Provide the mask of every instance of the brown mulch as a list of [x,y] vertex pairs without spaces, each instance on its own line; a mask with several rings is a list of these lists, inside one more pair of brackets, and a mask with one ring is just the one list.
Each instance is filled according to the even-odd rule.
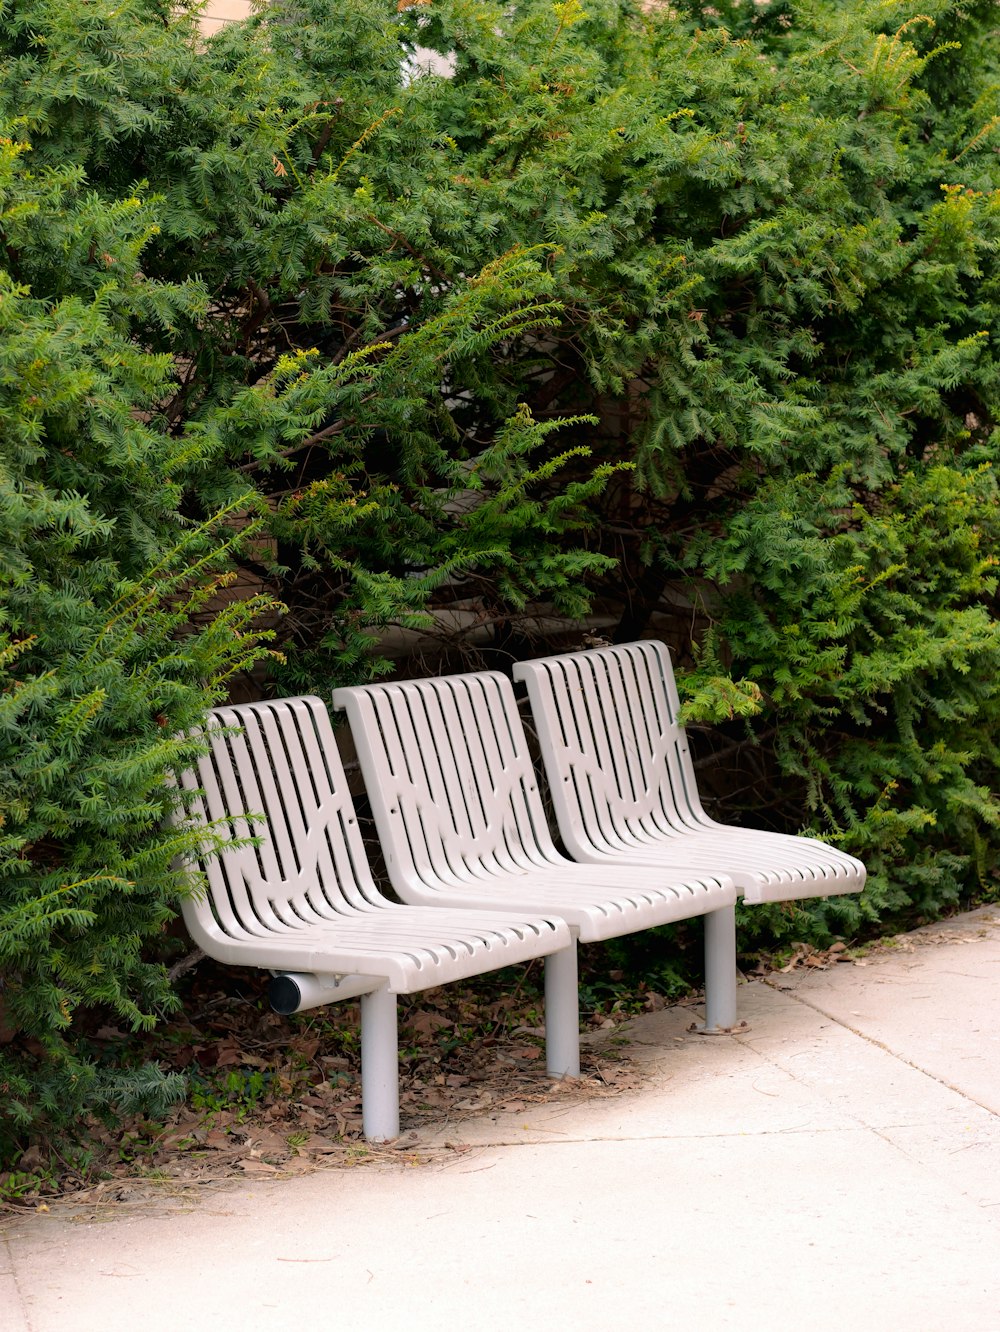
[[804,969],[826,970],[838,963],[864,967],[883,957],[913,952],[923,947],[946,945],[961,945],[974,942],[985,935],[993,924],[1000,922],[1000,907],[980,908],[972,928],[957,929],[945,920],[918,927],[905,933],[880,937],[855,945],[840,941],[823,950],[804,942],[792,943],[790,956],[779,966],[773,958],[763,957],[750,974],[764,978],[777,972],[786,973]]
[[[516,1114],[534,1105],[613,1096],[641,1087],[644,1078],[615,1028],[632,1014],[663,1008],[668,1000],[642,986],[607,1001],[586,1019],[594,1039],[583,1041],[581,1078],[556,1082],[545,1074],[540,966],[427,992],[399,1003],[401,1137],[391,1144],[370,1144],[362,1138],[358,1004],[345,1003],[286,1018],[269,1011],[260,973],[223,968],[203,958],[179,980],[183,1011],[144,1036],[101,1025],[90,1034],[94,1058],[111,1063],[154,1061],[188,1079],[188,1098],[159,1120],[132,1117],[113,1126],[92,1122],[86,1156],[60,1156],[56,1150],[30,1146],[13,1169],[0,1173],[0,1215],[70,1204],[77,1220],[157,1199],[194,1203],[212,1189],[246,1178],[283,1178],[327,1168],[351,1168],[376,1163],[419,1164],[464,1150],[462,1124],[470,1120]],[[756,977],[849,964],[864,966],[882,954],[968,940],[942,925],[853,947],[840,942],[822,950],[800,942],[779,960],[763,957],[749,974]],[[426,1146],[420,1130],[448,1131],[445,1147]],[[610,972],[605,979],[621,981],[621,972]]]
[[[516,983],[489,979],[425,992],[399,1004],[401,1137],[391,1144],[369,1144],[362,1136],[358,1005],[347,1002],[288,1018],[270,1012],[258,973],[235,973],[205,960],[184,980],[185,1010],[144,1038],[106,1025],[92,1033],[95,1056],[109,1060],[153,1061],[188,1078],[188,1098],[158,1122],[139,1117],[114,1125],[90,1124],[89,1156],[83,1163],[31,1146],[14,1169],[0,1175],[0,1211],[48,1210],[58,1201],[89,1209],[165,1196],[176,1198],[234,1179],[287,1177],[329,1167],[350,1168],[378,1162],[419,1163],[462,1148],[461,1123],[470,1119],[519,1112],[539,1103],[613,1096],[641,1086],[642,1077],[612,1034],[620,1015],[594,1014],[590,1025],[608,1039],[583,1044],[581,1078],[558,1081],[546,1076],[540,997],[521,976]],[[444,1149],[420,1146],[420,1129],[456,1130]],[[640,990],[629,1011],[663,1007],[663,997]]]

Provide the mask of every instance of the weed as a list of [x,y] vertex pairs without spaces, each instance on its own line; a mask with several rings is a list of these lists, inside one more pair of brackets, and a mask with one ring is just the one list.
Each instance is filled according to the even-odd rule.
[[203,1074],[192,1074],[189,1100],[193,1109],[208,1114],[226,1112],[234,1116],[238,1122],[257,1109],[267,1097],[274,1074],[267,1070],[239,1068],[229,1070],[219,1076],[207,1077]]

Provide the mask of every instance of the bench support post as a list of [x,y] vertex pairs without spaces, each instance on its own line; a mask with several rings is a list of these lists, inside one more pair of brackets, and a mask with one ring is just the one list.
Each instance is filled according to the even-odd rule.
[[705,1011],[705,1030],[709,1032],[735,1027],[737,1018],[736,979],[736,948],[735,907],[731,905],[705,914],[705,968],[706,988]]
[[361,1040],[363,1133],[371,1141],[386,1141],[399,1137],[399,1087],[397,1009],[396,996],[384,986],[361,996]]
[[579,1008],[576,941],[570,946],[545,956],[544,983],[545,999],[546,1061],[548,1074],[553,1077],[578,1077],[580,1072]]

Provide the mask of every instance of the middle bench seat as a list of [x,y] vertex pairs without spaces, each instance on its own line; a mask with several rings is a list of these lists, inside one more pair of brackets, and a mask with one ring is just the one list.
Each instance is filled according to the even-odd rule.
[[706,916],[706,1002],[710,1025],[731,1026],[735,1021],[735,946],[732,923],[737,892],[731,877],[699,869],[580,865],[559,854],[549,833],[532,759],[510,681],[498,672],[479,673],[343,688],[333,692],[333,705],[347,714],[392,887],[403,903],[543,911],[563,918],[580,941],[598,941],[697,916]]

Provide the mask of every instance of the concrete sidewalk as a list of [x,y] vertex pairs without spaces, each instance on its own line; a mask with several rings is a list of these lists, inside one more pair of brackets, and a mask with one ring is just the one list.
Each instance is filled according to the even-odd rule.
[[208,1194],[196,1203],[159,1204],[104,1221],[60,1209],[8,1223],[0,1263],[1,1332],[183,1332],[187,1329],[260,1332],[315,1326],[424,1329],[633,1329],[860,1329],[864,1332],[1000,1332],[1000,908],[987,908],[911,936],[860,965],[791,973],[740,987],[741,1014],[749,1027],[735,1036],[705,1037],[690,1032],[690,1007],[637,1018],[628,1029],[648,1080],[641,1090],[608,1100],[546,1104],[421,1135],[420,1163],[331,1171]]

